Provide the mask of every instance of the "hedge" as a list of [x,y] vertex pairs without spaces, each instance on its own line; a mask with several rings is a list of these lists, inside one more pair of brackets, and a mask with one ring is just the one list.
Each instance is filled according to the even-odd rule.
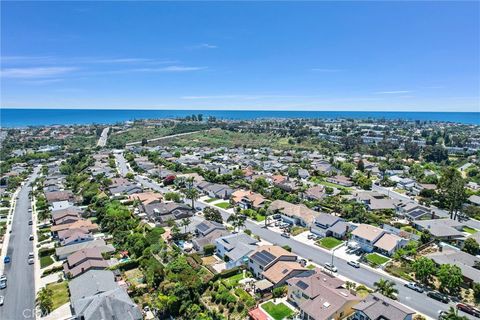
[[121,271],[127,271],[138,267],[139,266],[139,262],[136,260],[130,260],[122,263],[120,263],[109,268],[111,270],[119,269]]
[[209,244],[205,245],[203,249],[204,253],[205,256],[209,256],[213,254],[215,250],[216,246],[212,244]]
[[224,270],[221,272],[215,275],[213,280],[215,281],[215,280],[224,278],[228,278],[239,273],[243,271],[244,267],[242,266],[237,266],[231,269]]
[[289,245],[285,245],[281,247],[289,252],[293,251],[292,250],[292,249]]
[[41,248],[43,249],[39,249],[38,252],[39,257],[51,256],[51,255],[55,253],[55,248]]
[[41,277],[44,277],[53,273],[55,273],[63,270],[63,265],[55,267],[53,267],[49,269],[44,270]]
[[190,253],[190,257],[192,257],[198,264],[202,265],[203,263],[203,262],[200,256],[196,253],[192,253],[191,255]]

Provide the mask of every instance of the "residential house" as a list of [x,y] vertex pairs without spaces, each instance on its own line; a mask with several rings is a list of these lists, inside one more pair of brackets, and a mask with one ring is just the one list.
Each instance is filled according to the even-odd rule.
[[359,303],[353,307],[355,313],[352,320],[412,320],[415,312],[394,300],[386,297],[378,293],[371,293]]
[[152,203],[139,206],[140,212],[145,213],[150,219],[154,221],[158,224],[162,226],[166,225],[171,221],[176,221],[181,219],[188,218],[192,217],[194,212],[191,207],[182,203],[169,202],[165,203]]
[[230,269],[237,266],[244,265],[248,264],[248,257],[257,247],[258,240],[251,237],[244,233],[238,233],[236,234],[228,235],[215,240],[216,246],[216,252],[218,256],[226,261],[226,268]]
[[212,221],[205,220],[196,226],[195,231],[195,238],[192,240],[193,248],[201,253],[206,245],[214,245],[217,239],[228,235],[229,233],[225,226],[219,223]]
[[243,209],[248,209],[252,208],[254,209],[258,209],[264,206],[266,202],[266,199],[260,194],[251,191],[243,190],[238,190],[234,192],[233,191],[231,201],[238,206]]
[[46,192],[45,195],[46,199],[49,204],[51,204],[54,202],[63,201],[74,202],[75,198],[73,192],[69,190],[64,190],[66,191],[60,191]]
[[306,227],[312,225],[315,219],[315,217],[319,215],[319,213],[309,208],[302,204],[297,205],[281,200],[274,200],[269,206],[268,211],[273,214],[274,213],[278,213],[282,216],[282,220],[294,225],[298,225]]
[[297,261],[297,256],[278,246],[272,245],[266,245],[258,247],[250,256],[249,259],[248,267],[256,278],[263,278],[263,272],[267,270],[278,261]]
[[280,286],[285,284],[287,280],[291,278],[299,275],[307,271],[309,271],[301,265],[296,261],[289,261],[279,260],[274,263],[267,269],[262,272],[262,277],[270,282],[276,287]]
[[146,205],[156,203],[160,203],[163,198],[163,197],[160,193],[150,192],[143,192],[139,193],[136,193],[129,196],[128,199],[130,201],[135,201],[135,200],[139,201],[143,204]]
[[310,229],[311,232],[322,237],[332,236],[339,239],[343,239],[349,231],[354,229],[353,225],[345,221],[341,218],[330,214],[324,213],[320,213],[315,217],[314,222],[311,226]]
[[89,220],[85,220],[81,219],[83,220],[79,220],[72,223],[67,223],[59,225],[55,225],[51,227],[50,231],[54,237],[58,237],[58,233],[61,231],[71,229],[85,229],[89,231],[89,232],[93,232],[98,231],[98,225],[94,223]]
[[457,266],[461,269],[464,281],[464,286],[471,287],[475,283],[480,283],[480,270],[476,268],[480,263],[480,259],[475,256],[459,250],[453,249],[441,249],[443,250],[433,253],[427,254],[426,257],[431,259],[439,266],[443,264],[448,264]]
[[306,190],[305,193],[305,197],[309,200],[310,200],[314,201],[323,199],[327,194],[326,195],[325,187],[322,185],[317,185]]
[[142,313],[138,306],[131,300],[126,291],[117,284],[114,279],[114,274],[110,271],[91,270],[69,282],[71,308],[73,319],[84,320],[111,319],[118,319],[139,320],[143,319]]
[[58,259],[59,260],[63,260],[75,252],[90,248],[98,248],[101,254],[115,252],[115,248],[111,245],[106,243],[104,239],[95,239],[95,240],[73,244],[72,245],[59,247],[55,249],[55,253]]
[[90,270],[101,270],[107,268],[110,264],[105,260],[104,260],[101,253],[99,249],[94,247],[80,250],[70,255],[64,263],[63,268],[65,276],[69,278],[74,278]]
[[226,185],[204,182],[202,182],[197,184],[197,188],[206,195],[207,195],[212,198],[229,199],[233,192],[233,189]]
[[362,299],[344,287],[345,281],[318,269],[311,272],[306,272],[297,276],[287,280],[288,288],[288,301],[300,310],[299,318],[306,320],[320,320],[343,319],[354,312],[353,307],[357,303]]
[[363,251],[368,252],[372,252],[374,249],[374,243],[378,240],[387,232],[377,227],[366,224],[360,224],[356,229],[352,231],[351,235],[351,239],[359,244]]
[[353,182],[350,178],[340,175],[335,175],[337,176],[328,177],[327,176],[326,181],[331,183],[341,185],[339,186],[349,187],[353,186]]
[[448,218],[446,219],[417,220],[411,222],[412,224],[417,230],[422,231],[426,230],[435,238],[438,240],[449,241],[460,241],[466,237],[462,231],[465,224],[453,219]]

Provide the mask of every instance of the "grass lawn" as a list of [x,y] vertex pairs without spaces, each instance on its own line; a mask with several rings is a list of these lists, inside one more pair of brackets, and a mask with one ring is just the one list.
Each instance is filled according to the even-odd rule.
[[320,239],[317,243],[322,247],[327,249],[331,249],[335,247],[336,247],[342,243],[342,241],[332,237],[327,237]]
[[[239,281],[243,279],[243,272],[225,279],[222,281],[225,285],[225,286],[229,287],[233,287],[237,285]],[[246,276],[247,277],[248,277],[247,273]]]
[[215,198],[209,198],[207,199],[203,202],[210,203],[214,201],[218,199]]
[[44,268],[54,263],[54,260],[50,257],[52,256],[45,256],[40,258],[40,264],[41,268]]
[[462,230],[464,231],[462,232],[468,232],[466,233],[473,234],[477,232],[477,230],[476,229],[465,226],[464,226]]
[[381,265],[385,263],[390,260],[389,258],[379,255],[375,253],[371,253],[367,255],[366,254],[366,258],[371,264],[376,265]]
[[234,291],[235,293],[240,299],[242,301],[249,307],[253,307],[255,305],[255,301],[251,295],[243,289],[241,288],[236,288]]
[[257,213],[254,219],[258,222],[264,221],[265,220],[265,216],[258,214]]
[[218,207],[220,208],[225,209],[231,208],[231,204],[228,202],[221,202],[214,205]]
[[52,290],[52,299],[53,305],[52,310],[54,310],[63,305],[69,302],[69,296],[67,283],[68,282],[65,281],[58,283],[53,283],[47,284],[47,288]]
[[293,314],[293,311],[284,304],[283,303],[275,304],[270,301],[266,303],[261,305],[262,309],[264,309],[273,319],[277,320],[281,320]]
[[303,227],[297,226],[296,226],[291,229],[291,235],[294,236],[295,236],[303,232],[308,230],[308,229]]
[[305,267],[310,270],[311,270],[316,268],[315,265],[311,264],[310,264]]

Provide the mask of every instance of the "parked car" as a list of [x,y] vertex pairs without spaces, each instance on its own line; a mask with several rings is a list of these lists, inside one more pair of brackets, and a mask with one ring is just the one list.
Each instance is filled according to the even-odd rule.
[[327,263],[324,264],[324,268],[328,270],[333,272],[337,272],[337,268],[332,264],[327,262]]
[[313,239],[317,236],[312,233],[311,233],[307,235],[307,238],[309,239]]
[[456,306],[458,310],[460,310],[475,317],[480,318],[480,310],[477,309],[472,306],[466,304],[460,303],[459,302]]
[[10,256],[6,256],[5,255],[4,260],[5,265],[6,263],[10,263],[11,261],[11,260]]
[[360,268],[360,263],[358,261],[350,260],[352,261],[348,261],[347,264],[355,268]]
[[32,220],[29,220],[28,225],[32,225],[33,224]]
[[7,281],[6,280],[4,281],[0,281],[0,289],[5,289],[7,286]]
[[281,219],[281,215],[277,213],[277,214],[272,215],[272,218],[276,220],[277,220]]
[[4,302],[4,296],[0,296],[0,306],[3,306]]
[[0,281],[7,281],[7,276],[4,274],[0,276]]
[[29,258],[28,260],[28,264],[30,265],[34,264],[34,259],[33,258]]
[[448,314],[447,312],[443,310],[439,310],[438,313],[438,320],[442,320],[446,319],[447,314]]
[[280,227],[281,222],[280,221],[276,221],[274,224],[274,226],[278,227],[279,225]]
[[286,232],[283,232],[281,235],[281,236],[286,238],[290,238],[290,234]]
[[414,290],[420,293],[423,293],[424,290],[417,284],[413,282],[409,282],[404,286],[410,289]]
[[301,259],[298,261],[301,266],[304,267],[306,266],[307,262],[307,260],[303,259]]
[[33,234],[30,234],[29,239],[31,242],[34,238]]
[[33,252],[29,252],[28,258],[34,258],[34,253]]
[[446,304],[447,303],[449,302],[449,298],[445,295],[437,291],[431,291],[427,293],[427,296],[433,299],[441,302]]

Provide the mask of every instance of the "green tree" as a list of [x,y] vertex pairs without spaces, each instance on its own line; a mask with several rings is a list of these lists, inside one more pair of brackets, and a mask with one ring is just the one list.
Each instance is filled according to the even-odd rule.
[[350,177],[352,174],[355,168],[355,166],[353,164],[345,162],[343,162],[340,167],[342,174],[348,177]]
[[383,278],[378,281],[374,283],[375,290],[387,297],[392,299],[396,299],[396,295],[399,291],[395,288],[395,284],[393,281],[384,279]]
[[436,267],[435,263],[431,259],[424,257],[420,257],[420,258],[414,261],[412,265],[412,267],[415,273],[415,278],[421,282],[425,284],[428,284],[432,278],[433,274],[435,273]]
[[480,283],[474,283],[472,287],[473,291],[474,297],[477,302],[480,301]]
[[43,287],[39,292],[37,296],[37,303],[41,311],[42,315],[46,315],[50,313],[52,311],[53,305],[53,301],[52,297],[53,293],[52,290],[46,287]]
[[468,320],[468,317],[464,316],[460,316],[458,313],[458,309],[455,308],[451,306],[450,305],[449,309],[446,314],[443,315],[442,320]]
[[223,223],[223,219],[221,214],[220,211],[214,208],[209,207],[205,207],[203,211],[205,219],[211,221],[213,221],[219,223]]
[[473,255],[477,255],[477,254],[479,251],[480,247],[476,240],[475,239],[470,237],[465,240],[464,245],[462,249],[462,251],[464,251]]
[[449,167],[444,170],[441,178],[438,184],[439,189],[440,193],[445,200],[446,205],[450,213],[450,219],[456,219],[459,211],[462,209],[463,204],[466,200],[465,186],[465,182],[460,173],[457,169],[453,167]]
[[195,208],[194,203],[195,205],[195,199],[196,201],[199,197],[199,193],[197,189],[193,188],[190,188],[185,191],[185,196],[189,199],[191,200],[191,206],[193,210]]
[[437,277],[440,282],[440,290],[447,290],[451,294],[455,294],[458,292],[459,288],[463,281],[463,276],[461,270],[458,266],[448,264],[444,264],[440,266],[437,272]]
[[240,230],[240,228],[245,226],[245,222],[246,218],[245,215],[244,215],[240,213],[235,213],[231,215],[230,215],[227,220],[234,228],[234,230]]
[[191,219],[189,218],[184,218],[181,220],[181,224],[184,228],[184,233],[186,233],[186,229],[189,224],[191,223]]

